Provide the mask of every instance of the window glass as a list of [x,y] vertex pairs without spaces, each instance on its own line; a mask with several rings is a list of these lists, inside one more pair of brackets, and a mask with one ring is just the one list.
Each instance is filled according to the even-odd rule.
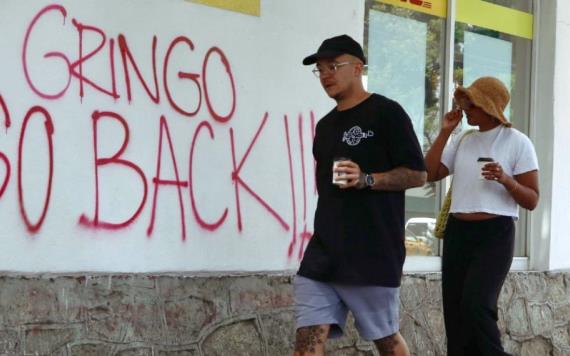
[[[445,20],[437,8],[405,3],[405,7],[389,4],[402,2],[369,0],[366,2],[364,40],[368,61],[367,90],[387,96],[400,103],[409,115],[422,148],[425,154],[438,132],[441,115],[441,92],[443,76],[445,45]],[[438,255],[439,243],[433,236],[433,228],[439,207],[439,184],[430,183],[421,188],[411,189],[406,192],[406,246],[408,255]]]

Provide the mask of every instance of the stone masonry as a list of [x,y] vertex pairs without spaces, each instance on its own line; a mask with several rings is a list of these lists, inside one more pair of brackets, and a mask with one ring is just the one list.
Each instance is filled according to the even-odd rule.
[[[293,277],[289,274],[259,273],[253,274],[187,276],[182,274],[40,275],[3,274],[0,278],[0,355],[83,355],[87,356],[104,355],[130,356],[291,355],[293,346],[294,314],[291,283]],[[504,336],[504,345],[512,354],[527,356],[555,356],[570,355],[570,273],[517,272],[510,274],[500,297],[499,324]],[[406,274],[401,291],[401,330],[414,356],[444,355],[445,338],[441,302],[440,273]],[[345,337],[327,342],[328,355],[378,355],[371,344],[360,339],[351,320]]]

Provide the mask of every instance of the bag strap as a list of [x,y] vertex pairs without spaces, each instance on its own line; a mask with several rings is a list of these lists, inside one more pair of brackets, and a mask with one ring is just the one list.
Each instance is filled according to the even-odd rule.
[[[465,137],[479,130],[473,129],[469,129],[471,130],[467,130],[459,140],[458,144],[457,145],[456,152],[459,148],[460,144],[461,144]],[[453,180],[454,180],[452,177],[452,181],[451,181],[449,190],[451,190],[453,184]]]
[[459,146],[466,136],[467,136],[479,130],[475,129],[469,129],[471,130],[467,130],[460,139],[457,146],[457,148],[458,150]]

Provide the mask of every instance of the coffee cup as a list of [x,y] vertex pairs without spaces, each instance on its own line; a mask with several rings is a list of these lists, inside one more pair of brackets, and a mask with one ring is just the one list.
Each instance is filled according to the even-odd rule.
[[332,183],[336,185],[343,185],[347,184],[347,179],[343,177],[347,174],[344,172],[335,172],[335,170],[338,166],[341,161],[346,161],[350,160],[349,158],[341,157],[337,157],[333,159],[332,174]]
[[494,159],[489,157],[479,157],[477,160],[480,172],[479,177],[479,179],[485,179],[485,177],[483,174],[483,168],[486,164],[494,162]]

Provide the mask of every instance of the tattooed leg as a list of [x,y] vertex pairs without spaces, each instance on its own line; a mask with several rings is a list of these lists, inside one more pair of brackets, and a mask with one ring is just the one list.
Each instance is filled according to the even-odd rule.
[[304,327],[297,329],[296,334],[294,356],[317,355],[324,355],[324,348],[326,340],[327,339],[330,327],[329,325],[317,325],[313,326]]
[[377,340],[373,340],[381,356],[409,356],[410,354],[404,339],[402,337],[399,332],[390,336]]

